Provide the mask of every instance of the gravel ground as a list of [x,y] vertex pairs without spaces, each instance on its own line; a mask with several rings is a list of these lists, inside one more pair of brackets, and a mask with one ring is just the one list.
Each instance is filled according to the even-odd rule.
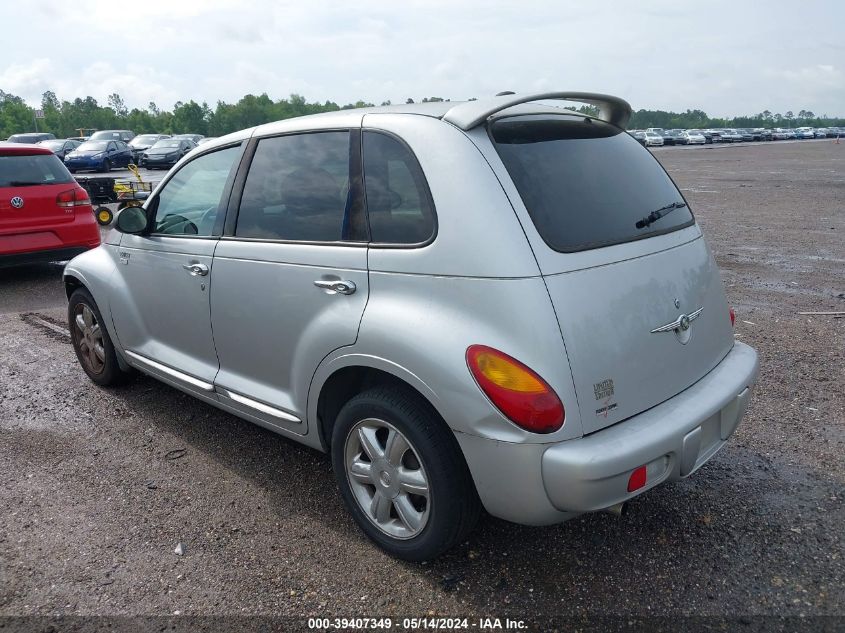
[[[779,616],[835,616],[806,622],[835,631],[845,624],[845,458],[845,319],[798,315],[798,311],[845,311],[845,144],[810,142],[714,148],[669,148],[655,153],[684,191],[716,254],[731,302],[737,309],[737,337],[759,349],[762,375],[748,414],[731,443],[691,479],[662,486],[633,501],[628,516],[589,515],[549,528],[526,528],[486,517],[468,541],[435,562],[419,565],[392,560],[366,541],[343,509],[328,458],[215,409],[143,376],[121,390],[96,389],[84,376],[65,337],[46,323],[64,324],[60,267],[45,266],[0,273],[0,615],[162,615],[423,616],[427,614],[512,617],[615,615],[728,616]],[[184,544],[184,556],[173,553],[178,543]]]

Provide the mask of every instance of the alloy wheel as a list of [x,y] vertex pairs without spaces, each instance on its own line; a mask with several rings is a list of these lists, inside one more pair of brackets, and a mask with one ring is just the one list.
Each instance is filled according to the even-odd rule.
[[90,373],[99,374],[103,372],[105,365],[105,353],[102,329],[93,310],[86,303],[80,303],[75,307],[73,323],[73,338],[79,352],[80,359]]
[[428,477],[416,450],[407,438],[395,427],[384,420],[369,418],[359,422],[352,427],[346,439],[344,459],[349,486],[364,515],[382,532],[397,539],[410,539],[422,532],[428,522],[430,507],[430,487]]

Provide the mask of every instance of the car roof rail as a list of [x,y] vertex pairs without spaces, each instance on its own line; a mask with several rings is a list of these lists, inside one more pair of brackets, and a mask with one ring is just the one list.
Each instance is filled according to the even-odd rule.
[[624,129],[629,121],[632,111],[630,104],[621,98],[605,94],[581,92],[546,92],[520,95],[516,94],[509,94],[462,103],[453,107],[443,116],[443,120],[451,123],[462,130],[469,130],[484,122],[489,117],[509,107],[539,100],[564,100],[584,103],[598,107],[600,119]]

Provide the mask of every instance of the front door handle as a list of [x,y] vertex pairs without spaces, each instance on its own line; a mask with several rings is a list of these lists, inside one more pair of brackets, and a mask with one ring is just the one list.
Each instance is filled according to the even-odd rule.
[[334,281],[326,280],[314,280],[314,285],[320,288],[340,294],[349,295],[353,294],[356,290],[356,285],[354,282],[346,280],[338,280]]
[[194,263],[190,264],[184,264],[183,268],[188,271],[190,275],[195,276],[205,276],[208,274],[209,270],[208,266],[204,264],[198,263]]

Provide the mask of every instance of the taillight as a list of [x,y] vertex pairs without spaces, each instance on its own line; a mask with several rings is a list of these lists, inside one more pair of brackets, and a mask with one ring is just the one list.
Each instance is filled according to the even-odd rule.
[[61,192],[57,195],[56,202],[59,207],[67,208],[71,208],[75,206],[81,206],[90,205],[90,200],[86,191],[81,188],[76,188]]
[[537,373],[507,354],[483,345],[474,345],[467,348],[466,357],[468,366],[478,385],[500,411],[509,419],[526,430],[537,433],[549,433],[560,429],[564,423],[565,413],[564,406],[555,392]]
[[731,308],[733,307],[729,308],[729,313],[730,321],[733,328],[735,324],[735,312],[733,308]]

